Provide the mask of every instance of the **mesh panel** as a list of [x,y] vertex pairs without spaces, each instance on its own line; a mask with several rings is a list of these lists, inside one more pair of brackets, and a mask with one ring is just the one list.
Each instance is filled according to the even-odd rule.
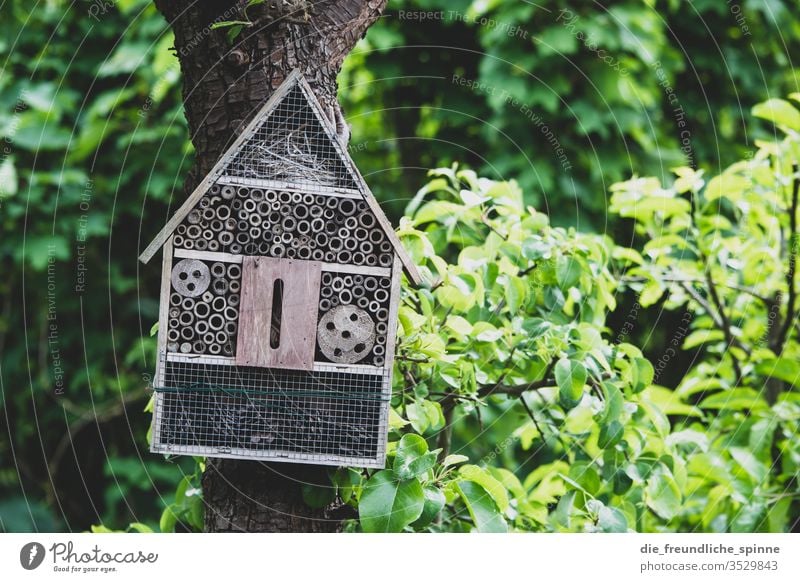
[[[309,372],[168,361],[165,366],[164,387],[158,388],[159,396],[155,420],[154,449],[176,453],[207,454],[214,457],[217,452],[236,452],[241,458],[294,459],[331,464],[355,464],[352,459],[383,460],[388,400],[388,376],[353,372],[329,371]],[[374,462],[365,462],[365,466],[375,466]]]
[[295,86],[278,105],[237,153],[227,167],[224,173],[230,176],[291,182],[334,188],[358,189],[353,177],[336,150],[299,86]]

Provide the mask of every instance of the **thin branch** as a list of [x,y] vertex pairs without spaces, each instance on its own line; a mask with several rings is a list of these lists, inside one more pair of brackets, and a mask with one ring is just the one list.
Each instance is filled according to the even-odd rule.
[[793,165],[793,169],[795,176],[793,183],[792,196],[790,212],[789,259],[788,268],[786,274],[786,283],[788,287],[788,298],[787,309],[785,319],[778,336],[778,341],[775,352],[778,354],[782,353],[784,347],[791,327],[795,318],[796,294],[795,278],[796,268],[798,239],[797,222],[798,200],[800,193],[800,175],[798,175],[798,165],[795,161]]
[[[714,282],[718,286],[741,292],[749,295],[768,305],[773,301],[770,298],[757,292],[755,289],[735,284]],[[705,283],[704,279],[666,275],[659,277],[661,281],[680,284],[685,283]],[[636,283],[649,281],[649,279],[643,277],[621,276],[620,281],[626,283]]]

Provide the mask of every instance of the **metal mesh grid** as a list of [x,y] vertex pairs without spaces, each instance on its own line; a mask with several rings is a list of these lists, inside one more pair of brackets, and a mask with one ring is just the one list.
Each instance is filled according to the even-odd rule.
[[183,249],[320,261],[333,263],[369,266],[391,267],[394,255],[393,247],[366,201],[360,198],[304,193],[287,190],[276,190],[231,184],[214,184],[200,200],[199,206],[191,211],[177,228],[173,243],[176,248]]
[[384,459],[389,397],[389,373],[378,375],[353,371],[343,372],[334,370],[308,372],[255,368],[227,365],[165,361],[164,366],[164,386],[157,388],[153,449],[160,452],[235,456],[239,458],[297,460],[327,464],[379,466]]
[[292,182],[327,188],[342,188],[356,190],[357,184],[307,100],[300,86],[294,86],[235,155],[225,170],[225,174],[232,176]]

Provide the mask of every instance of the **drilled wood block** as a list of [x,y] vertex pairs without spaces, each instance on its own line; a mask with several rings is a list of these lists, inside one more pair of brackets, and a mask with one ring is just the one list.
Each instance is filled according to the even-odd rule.
[[[314,361],[321,268],[320,262],[247,256],[243,260],[242,283],[236,361],[236,365],[312,370]],[[278,280],[283,286],[279,292]]]

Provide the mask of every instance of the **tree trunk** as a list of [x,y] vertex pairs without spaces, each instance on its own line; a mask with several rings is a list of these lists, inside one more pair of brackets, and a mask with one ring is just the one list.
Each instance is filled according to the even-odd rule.
[[[185,193],[189,193],[210,170],[244,125],[293,69],[300,68],[345,143],[350,136],[337,101],[337,76],[345,57],[383,10],[387,0],[268,0],[244,10],[247,1],[203,0],[155,0],[155,4],[171,25],[175,36],[175,48],[182,69],[185,112],[196,153],[194,163],[185,183]],[[205,531],[334,531],[339,530],[347,508],[311,509],[302,502],[302,484],[329,485],[326,468],[315,466],[209,459],[203,479],[203,488],[206,505]],[[234,20],[251,21],[232,42],[228,38],[230,27],[211,29],[213,23]]]

